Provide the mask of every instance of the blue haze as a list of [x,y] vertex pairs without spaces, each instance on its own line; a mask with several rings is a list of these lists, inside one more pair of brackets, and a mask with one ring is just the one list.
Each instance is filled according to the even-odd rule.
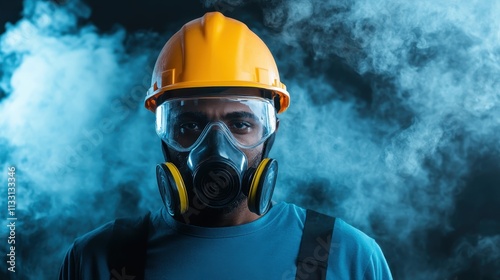
[[[291,94],[291,108],[280,116],[281,123],[272,156],[279,160],[280,172],[275,200],[292,202],[340,217],[371,235],[380,243],[397,279],[500,279],[500,213],[480,204],[490,201],[500,204],[500,179],[498,175],[485,176],[500,169],[500,1],[444,1],[438,5],[431,1],[317,1],[299,0],[294,1],[250,1],[262,9],[260,22],[246,12],[244,1],[205,1],[205,5],[237,15],[262,37],[276,56],[283,80]],[[25,0],[22,20],[8,25],[0,38],[0,89],[5,95],[0,101],[0,160],[2,171],[13,165],[17,167],[18,265],[18,279],[53,279],[68,247],[74,238],[118,216],[132,215],[159,208],[161,204],[157,191],[154,168],[162,159],[159,141],[154,132],[154,115],[142,107],[154,60],[164,42],[180,25],[167,22],[169,33],[131,32],[119,27],[106,34],[90,23],[81,25],[91,14],[91,9],[76,0],[60,5],[49,2]],[[6,199],[0,198],[0,209],[6,209]],[[1,227],[0,236],[8,236],[7,228]],[[8,275],[2,261],[0,276]],[[0,176],[5,183],[7,172],[3,171]]]

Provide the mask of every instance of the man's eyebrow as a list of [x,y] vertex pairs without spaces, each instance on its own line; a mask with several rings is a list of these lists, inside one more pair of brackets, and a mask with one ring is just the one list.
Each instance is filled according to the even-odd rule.
[[222,118],[226,119],[243,118],[249,118],[253,120],[258,121],[258,119],[256,115],[252,113],[245,111],[235,111],[237,112],[232,112],[227,114]]
[[207,115],[205,113],[199,112],[187,111],[189,112],[183,112],[178,115],[178,118],[183,119],[189,119],[204,120],[208,119]]

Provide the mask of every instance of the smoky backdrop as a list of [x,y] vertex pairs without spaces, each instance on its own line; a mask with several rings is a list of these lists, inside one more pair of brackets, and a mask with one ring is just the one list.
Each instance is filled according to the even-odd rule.
[[156,56],[167,39],[186,22],[214,9],[243,21],[266,42],[275,56],[281,76],[291,95],[291,107],[280,116],[281,124],[271,156],[279,161],[279,177],[274,200],[291,202],[342,218],[375,238],[382,248],[396,279],[500,279],[500,31],[500,1],[459,1],[335,0],[290,0],[122,1],[74,0],[26,1],[3,1],[0,5],[0,153],[2,187],[0,205],[3,222],[7,225],[7,167],[16,166],[16,274],[7,271],[8,227],[1,226],[0,279],[55,279],[67,249],[75,238],[116,217],[141,214],[162,207],[155,180],[155,165],[162,161],[160,142],[154,131],[154,115],[142,107]]

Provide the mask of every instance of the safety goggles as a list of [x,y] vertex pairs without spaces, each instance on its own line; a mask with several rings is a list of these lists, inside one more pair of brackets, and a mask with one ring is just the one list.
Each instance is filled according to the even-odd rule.
[[199,143],[213,129],[220,129],[235,146],[244,149],[251,149],[263,143],[276,129],[276,113],[273,105],[268,99],[250,96],[221,96],[216,97],[201,97],[170,99],[161,104],[156,110],[156,131],[159,137],[171,147],[181,152],[189,151]]

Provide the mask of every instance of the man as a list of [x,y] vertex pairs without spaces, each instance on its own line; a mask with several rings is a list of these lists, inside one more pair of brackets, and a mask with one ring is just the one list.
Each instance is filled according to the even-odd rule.
[[274,59],[266,45],[242,23],[214,11],[186,24],[164,46],[155,65],[151,87],[146,96],[145,107],[156,113],[156,130],[161,140],[165,162],[157,166],[158,185],[165,208],[137,220],[119,220],[105,225],[77,239],[68,253],[61,269],[60,279],[392,279],[389,269],[382,253],[375,241],[343,221],[286,203],[275,203],[271,201],[277,174],[277,161],[268,157],[279,123],[276,115],[285,111],[289,105],[289,94],[281,81]]

